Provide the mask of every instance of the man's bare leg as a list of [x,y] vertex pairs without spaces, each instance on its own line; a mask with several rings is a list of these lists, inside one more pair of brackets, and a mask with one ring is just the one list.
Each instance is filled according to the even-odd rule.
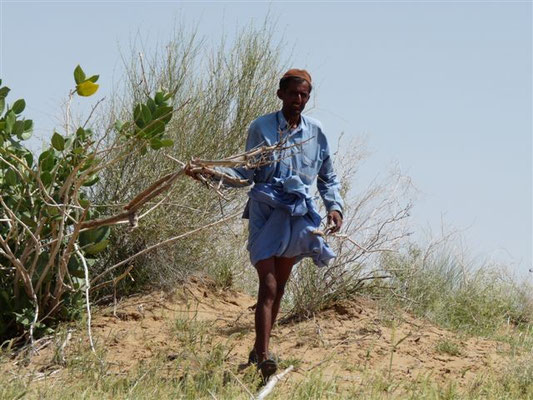
[[289,278],[295,261],[294,257],[291,258],[277,257],[275,259],[275,271],[277,287],[276,296],[272,308],[272,314],[271,327],[273,327],[278,315],[281,300],[283,296],[286,284]]
[[270,356],[268,351],[270,335],[272,327],[273,307],[277,292],[277,286],[275,262],[274,256],[271,258],[259,261],[255,266],[259,277],[259,287],[257,304],[255,314],[255,327],[256,333],[255,348],[258,358],[259,364]]

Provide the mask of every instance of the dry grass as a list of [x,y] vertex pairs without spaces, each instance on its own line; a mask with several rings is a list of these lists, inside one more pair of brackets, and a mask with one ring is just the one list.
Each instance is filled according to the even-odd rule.
[[[247,399],[258,390],[259,378],[254,368],[242,366],[253,341],[253,312],[248,309],[255,299],[242,293],[215,290],[209,282],[190,285],[171,296],[159,292],[125,299],[119,303],[114,317],[112,307],[104,307],[95,312],[94,328],[98,358],[90,352],[82,324],[73,328],[77,329],[62,355],[59,350],[66,336],[66,328],[27,365],[23,358],[15,362],[4,351],[0,365],[0,398],[42,398],[51,399],[84,398],[90,399],[113,398]],[[295,365],[296,370],[276,387],[270,399],[397,399],[414,398],[451,399],[533,399],[532,346],[523,342],[520,347],[496,341],[472,337],[457,338],[454,334],[397,310],[393,313],[372,301],[360,299],[356,302],[347,302],[316,315],[314,319],[275,327],[274,347],[283,359],[281,366]],[[461,354],[449,354],[451,342],[461,347]],[[523,337],[518,330],[509,330],[507,337]]]

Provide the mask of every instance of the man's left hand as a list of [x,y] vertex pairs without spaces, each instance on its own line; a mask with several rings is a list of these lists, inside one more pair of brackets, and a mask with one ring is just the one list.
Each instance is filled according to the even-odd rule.
[[330,211],[327,216],[327,223],[328,229],[326,230],[330,233],[334,233],[338,232],[341,228],[342,224],[342,217],[339,211],[333,210],[335,211]]

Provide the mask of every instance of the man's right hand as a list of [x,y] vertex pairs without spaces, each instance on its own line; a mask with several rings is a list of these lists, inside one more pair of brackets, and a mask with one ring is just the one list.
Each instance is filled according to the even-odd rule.
[[189,176],[196,179],[195,175],[192,171],[192,166],[189,162],[185,165],[184,169],[184,173]]
[[[185,166],[184,169],[184,173],[189,176],[196,180],[203,182],[205,182],[205,180],[209,180],[213,174],[207,169],[203,167],[199,169],[199,168],[192,165],[188,162]],[[205,178],[203,179],[199,178],[201,177]],[[195,169],[195,171],[192,170]]]

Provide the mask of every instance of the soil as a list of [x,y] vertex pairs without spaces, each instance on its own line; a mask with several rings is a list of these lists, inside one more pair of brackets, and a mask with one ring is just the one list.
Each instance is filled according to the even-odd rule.
[[[381,372],[403,380],[429,379],[438,383],[453,381],[460,386],[471,382],[478,374],[498,368],[506,360],[502,352],[507,351],[506,344],[476,337],[462,337],[400,311],[386,312],[375,301],[362,298],[338,305],[308,320],[288,322],[275,326],[271,342],[272,351],[296,367],[290,379],[300,379],[311,371],[322,368],[323,377],[335,377],[338,383],[358,384],[367,372]],[[254,335],[254,297],[232,290],[215,290],[210,285],[197,281],[178,289],[172,294],[157,292],[126,298],[118,302],[116,309],[112,305],[93,309],[92,332],[98,348],[106,348],[105,358],[115,372],[126,373],[141,363],[162,355],[171,363],[183,349],[176,337],[176,321],[203,323],[216,342],[223,343],[231,349],[226,362],[231,366],[243,366],[253,345]],[[31,368],[42,371],[50,365],[54,352],[49,345],[32,358]],[[72,336],[77,338],[86,342],[86,332],[77,332]],[[454,346],[446,351],[446,343]]]

